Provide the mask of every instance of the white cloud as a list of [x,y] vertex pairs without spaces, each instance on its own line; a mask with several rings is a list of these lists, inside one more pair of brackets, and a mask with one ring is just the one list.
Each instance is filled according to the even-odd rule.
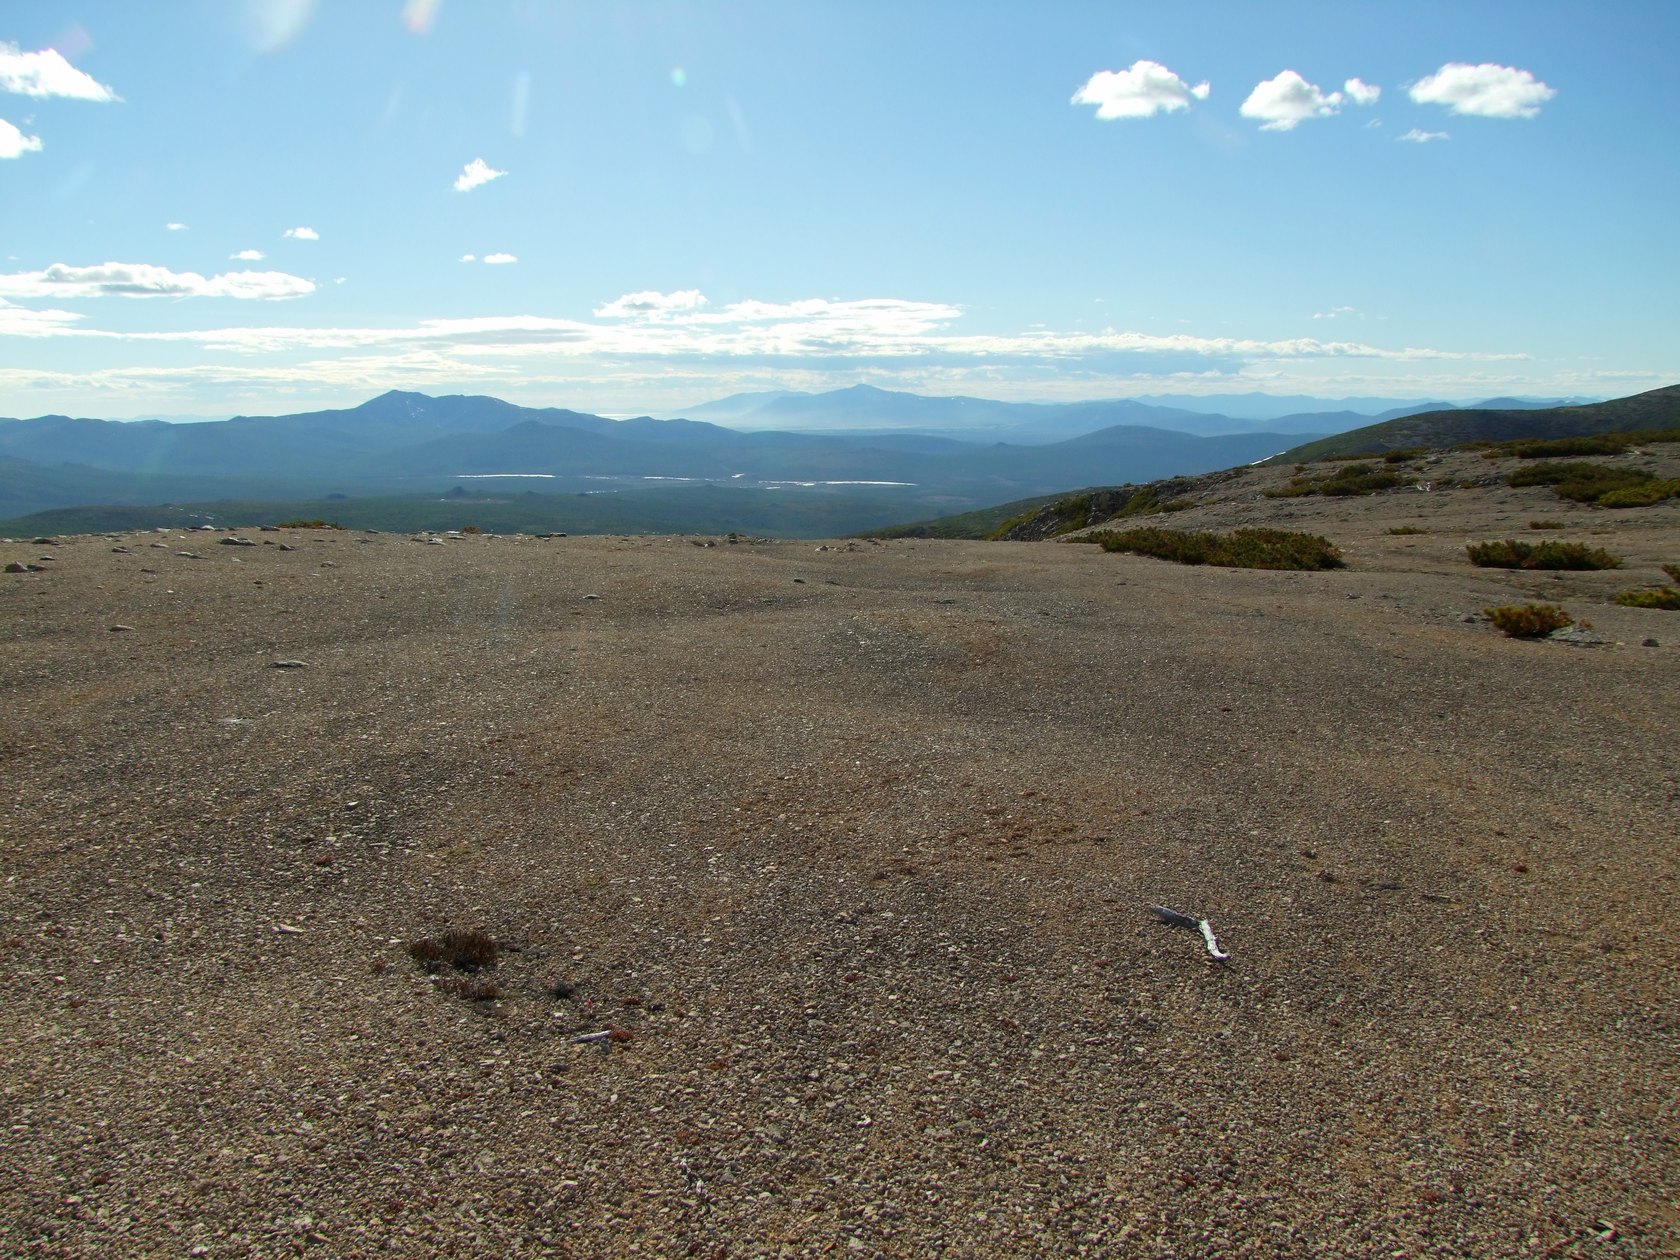
[[316,286],[310,280],[274,271],[241,271],[207,277],[191,272],[177,273],[156,265],[110,262],[81,268],[57,263],[41,271],[0,274],[0,296],[28,298],[82,298],[112,296],[137,297],[222,297],[255,300],[274,300],[297,297],[313,292]]
[[1415,128],[1396,138],[1398,142],[1426,143],[1437,140],[1450,139],[1449,133],[1436,131],[1428,131]]
[[166,224],[166,230],[172,232],[178,232],[188,230],[188,224],[173,221]]
[[1349,306],[1336,306],[1327,312],[1313,313],[1312,318],[1316,320],[1323,319],[1332,320],[1356,314],[1356,308]]
[[114,91],[73,66],[54,48],[24,53],[16,44],[0,41],[0,90],[38,98],[61,97],[100,102],[112,102],[121,100]]
[[1187,108],[1192,100],[1206,100],[1211,86],[1205,81],[1192,87],[1165,66],[1150,60],[1139,60],[1124,71],[1098,71],[1072,97],[1070,103],[1097,106],[1097,119],[1146,118],[1156,114]]
[[476,261],[476,255],[472,253],[465,253],[460,257],[459,261],[463,263],[470,263]]
[[5,119],[0,119],[0,159],[9,159],[16,158],[27,152],[37,152],[42,150],[43,144],[39,137],[25,135],[15,126]]
[[601,318],[659,317],[695,311],[707,305],[707,299],[697,290],[684,290],[666,294],[655,291],[642,291],[624,295],[594,310],[594,316]]
[[1355,76],[1344,83],[1344,89],[1349,99],[1355,104],[1361,106],[1368,106],[1376,103],[1380,97],[1382,89],[1378,86],[1367,84]]
[[453,186],[456,191],[466,192],[506,175],[506,171],[493,169],[484,162],[482,158],[475,158],[464,167],[462,172],[455,180]]
[[265,256],[260,250],[252,249],[245,249],[230,256],[232,260],[241,261],[259,261],[263,260]]
[[1556,90],[1537,80],[1531,72],[1489,63],[1475,65],[1450,63],[1410,87],[1409,94],[1413,102],[1444,105],[1456,114],[1500,118],[1534,117],[1542,104],[1556,96]]
[[83,317],[75,313],[61,310],[36,310],[14,306],[0,297],[0,335],[27,336],[49,336],[60,332]]
[[1290,130],[1306,119],[1332,115],[1338,113],[1344,98],[1341,92],[1324,93],[1292,69],[1287,69],[1275,77],[1257,84],[1238,111],[1245,117],[1262,121],[1262,130]]
[[284,238],[306,241],[319,241],[319,234],[315,229],[305,226],[301,226],[287,229],[282,233]]
[[517,262],[517,257],[511,253],[503,252],[497,252],[485,255],[482,261],[487,264],[496,265],[512,264]]

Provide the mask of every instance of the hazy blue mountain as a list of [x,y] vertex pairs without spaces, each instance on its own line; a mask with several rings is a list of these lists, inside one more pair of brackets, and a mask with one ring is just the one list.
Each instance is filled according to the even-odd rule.
[[[1198,436],[1163,426],[1103,423],[1117,411],[1107,403],[1054,407],[1055,424],[1023,426],[1034,441],[976,441],[918,431],[738,430],[694,419],[618,421],[557,408],[531,409],[492,398],[390,392],[355,408],[180,425],[52,417],[0,422],[0,516],[93,503],[137,504],[211,499],[320,500],[334,495],[427,497],[470,484],[479,495],[620,492],[673,480],[732,489],[822,486],[863,497],[866,486],[898,485],[891,519],[904,519],[913,498],[951,510],[1106,481],[1142,480],[1251,462],[1315,436],[1316,430]],[[947,410],[951,401],[861,389],[794,399],[806,416],[832,422],[850,407],[867,407],[877,419],[927,419]],[[995,420],[1037,415],[1033,407],[959,399],[969,413]],[[1118,413],[1156,415],[1163,410],[1125,405]]]
[[[1016,403],[961,396],[926,396],[861,385],[823,393],[786,391],[740,394],[688,409],[684,415],[733,425],[738,428],[858,434],[870,431],[937,433],[972,441],[1004,440],[1025,444],[1049,443],[1116,425],[1140,425],[1205,436],[1268,430],[1326,434],[1348,425],[1310,413],[1290,418],[1297,423],[1263,423],[1127,398],[1069,403]],[[1369,423],[1372,416],[1360,413],[1350,424]]]

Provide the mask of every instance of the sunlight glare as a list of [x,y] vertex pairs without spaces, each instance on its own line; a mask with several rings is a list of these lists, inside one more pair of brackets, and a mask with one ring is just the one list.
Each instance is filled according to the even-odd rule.
[[279,52],[294,41],[311,19],[315,0],[249,0],[245,10],[244,30],[247,40],[256,52],[267,54]]

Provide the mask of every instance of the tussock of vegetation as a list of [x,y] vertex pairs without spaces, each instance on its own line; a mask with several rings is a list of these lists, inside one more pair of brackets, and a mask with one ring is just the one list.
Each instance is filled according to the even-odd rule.
[[1532,519],[1527,524],[1527,528],[1531,530],[1543,530],[1558,529],[1563,527],[1562,522],[1548,519]]
[[1612,491],[1640,485],[1655,480],[1651,473],[1639,469],[1589,463],[1543,462],[1513,471],[1506,479],[1508,484],[1514,487],[1549,484],[1561,498],[1583,502],[1597,502],[1601,496]]
[[1389,450],[1382,455],[1383,462],[1390,464],[1398,464],[1422,457],[1428,453],[1428,448],[1424,446],[1410,446]]
[[1654,480],[1642,484],[1609,491],[1601,495],[1597,501],[1599,506],[1613,509],[1649,506],[1667,499],[1680,497],[1680,479]]
[[1680,565],[1672,564],[1666,564],[1661,566],[1662,572],[1671,580],[1680,584]]
[[1142,527],[1124,531],[1097,531],[1081,540],[1100,544],[1105,551],[1139,554],[1191,565],[1205,564],[1237,568],[1288,570],[1319,570],[1343,567],[1343,562],[1337,549],[1322,536],[1272,529],[1240,529],[1231,534],[1177,531],[1154,527]]
[[1680,611],[1680,589],[1665,586],[1660,588],[1630,590],[1619,593],[1615,598],[1616,604],[1625,606]]
[[1427,529],[1408,525],[1389,527],[1386,532],[1390,535],[1398,536],[1423,535],[1429,533]]
[[460,972],[473,973],[496,964],[500,950],[499,943],[487,933],[478,930],[450,928],[436,938],[421,938],[409,944],[408,953],[429,972],[437,973],[445,964]]
[[1532,570],[1561,570],[1582,571],[1618,568],[1623,561],[1602,549],[1590,548],[1582,544],[1551,541],[1534,544],[1511,540],[1493,542],[1467,545],[1466,550],[1471,563],[1480,567]]
[[1509,637],[1518,638],[1540,638],[1573,624],[1573,620],[1565,610],[1555,605],[1532,604],[1489,607],[1484,611],[1496,628]]
[[1286,486],[1265,492],[1267,497],[1280,498],[1314,495],[1333,496],[1348,496],[1373,494],[1402,485],[1405,479],[1393,472],[1377,471],[1370,463],[1346,463],[1327,474],[1294,477]]
[[319,518],[311,519],[297,519],[277,522],[276,528],[283,529],[315,529],[342,530],[346,528],[340,523]]
[[492,1001],[501,996],[502,991],[498,982],[492,978],[474,975],[458,975],[446,977],[438,983],[439,989],[471,1001]]
[[1579,456],[1600,456],[1621,454],[1636,446],[1654,442],[1680,442],[1680,428],[1621,431],[1550,439],[1519,439],[1496,443],[1465,443],[1464,447],[1485,446],[1484,458],[1514,457],[1524,459],[1540,459]]

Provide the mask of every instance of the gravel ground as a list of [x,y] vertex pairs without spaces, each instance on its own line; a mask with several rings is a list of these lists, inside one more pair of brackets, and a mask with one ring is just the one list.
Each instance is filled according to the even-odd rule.
[[[1260,472],[1173,525],[1285,523],[1335,538],[1351,568],[1321,575],[1190,569],[1075,545],[375,536],[333,532],[105,536],[0,544],[0,557],[40,566],[1,578],[0,882],[0,1253],[19,1256],[1670,1255],[1680,1246],[1676,804],[1680,615],[1608,603],[1680,558],[1677,504],[1611,514],[1560,504],[1545,490],[1454,490],[1353,501],[1262,500]],[[1469,568],[1464,540],[1513,535],[1535,516],[1629,559],[1619,574],[1523,575]],[[1596,646],[1505,640],[1475,614],[1542,593],[1592,621]],[[405,946],[451,927],[488,931],[504,946],[492,970],[428,975]],[[1157,903],[1209,920],[1230,960],[1147,913]]]

